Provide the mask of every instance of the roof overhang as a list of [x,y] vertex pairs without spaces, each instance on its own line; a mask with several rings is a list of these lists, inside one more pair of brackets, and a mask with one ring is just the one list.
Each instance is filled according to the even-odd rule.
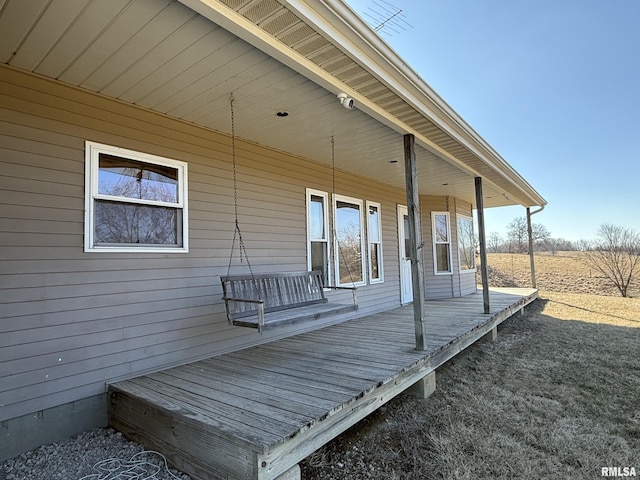
[[[485,179],[485,206],[519,205],[528,206],[545,205],[546,201],[341,0],[179,0],[188,9],[166,0],[151,0],[145,4],[150,11],[136,14],[149,16],[149,21],[135,20],[132,5],[92,5],[89,0],[79,0],[75,10],[49,0],[42,0],[27,7],[19,0],[0,1],[0,49],[0,61],[187,121],[228,133],[228,99],[232,91],[237,101],[238,135],[248,140],[328,164],[330,138],[335,138],[338,155],[338,168],[404,189],[403,163],[389,164],[393,160],[402,160],[402,135],[409,133],[416,137],[421,194],[458,196],[475,204],[473,176]],[[115,24],[129,35],[100,63],[90,61],[92,48],[111,38]],[[334,96],[341,91],[355,99],[357,110],[343,110]],[[292,110],[290,120],[275,119],[275,110]],[[74,35],[86,43],[84,50],[71,43]],[[84,31],[92,27],[91,22],[101,24],[90,36]],[[171,58],[159,49],[176,52]]]

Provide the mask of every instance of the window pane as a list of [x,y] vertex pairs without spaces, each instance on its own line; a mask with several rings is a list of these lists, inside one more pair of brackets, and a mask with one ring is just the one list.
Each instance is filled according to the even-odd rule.
[[472,219],[464,217],[458,217],[457,221],[459,254],[460,258],[460,270],[468,270],[475,269],[475,240],[473,228],[473,223]]
[[309,231],[310,238],[315,240],[320,239],[326,239],[324,204],[324,198],[320,196],[312,195],[311,196],[309,207],[309,223],[310,233]]
[[410,232],[409,217],[406,215],[404,215],[404,234],[405,242],[404,249],[405,247],[404,253],[404,257],[408,259],[409,259],[411,251],[411,248],[410,248],[412,240],[410,236]]
[[379,281],[383,281],[382,248],[381,219],[380,206],[372,202],[366,205],[368,232],[368,242],[369,278],[370,282]]
[[380,270],[379,259],[380,257],[379,252],[380,244],[370,244],[370,250],[371,272],[371,279],[373,280],[380,279]]
[[311,270],[318,270],[323,272],[323,280],[325,285],[329,285],[328,278],[328,259],[327,248],[328,244],[325,242],[311,242]]
[[377,206],[369,206],[368,212],[369,214],[369,242],[380,242],[380,228],[379,211]]
[[336,231],[338,247],[338,277],[340,283],[355,283],[362,282],[364,278],[362,263],[362,228],[360,220],[360,206],[356,204],[340,201],[336,201]]
[[435,215],[435,239],[436,243],[449,243],[449,235],[447,223],[447,215]]
[[139,244],[162,245],[178,245],[178,209],[162,207],[97,200],[95,206],[95,222],[94,243],[99,244]]
[[436,262],[437,272],[451,272],[450,266],[449,255],[449,248],[448,244],[436,244]]
[[171,167],[132,160],[104,154],[99,155],[98,193],[129,198],[176,203],[178,202],[178,169]]

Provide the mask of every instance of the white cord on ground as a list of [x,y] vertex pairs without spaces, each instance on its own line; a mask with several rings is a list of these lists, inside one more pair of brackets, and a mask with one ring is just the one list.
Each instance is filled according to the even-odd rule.
[[80,480],[153,480],[161,478],[158,475],[163,471],[162,467],[139,457],[150,454],[156,455],[160,457],[164,466],[164,471],[177,480],[183,480],[170,471],[165,456],[155,451],[143,451],[134,455],[128,460],[113,458],[103,460],[95,464],[94,468],[98,473],[90,474],[81,478]]

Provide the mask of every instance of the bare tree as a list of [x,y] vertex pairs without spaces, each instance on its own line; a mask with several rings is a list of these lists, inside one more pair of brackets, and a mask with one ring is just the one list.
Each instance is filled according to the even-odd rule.
[[549,251],[554,255],[560,251],[574,251],[578,248],[574,243],[568,240],[561,238],[548,238],[541,246],[544,250]]
[[507,234],[509,241],[516,253],[523,253],[527,250],[528,240],[528,236],[527,223],[525,217],[518,217],[507,225]]
[[337,251],[339,265],[340,283],[359,282],[363,280],[362,264],[361,235],[361,229],[359,224],[353,223],[343,225],[336,231]]
[[623,297],[629,297],[629,286],[640,277],[640,234],[631,229],[609,224],[604,224],[599,227],[597,240],[590,242],[582,242],[584,253],[583,260],[591,267],[596,269],[612,283],[613,283]]
[[[524,253],[528,251],[528,229],[526,217],[518,217],[507,225],[507,235],[512,246],[516,253]],[[532,226],[532,237],[534,245],[540,245],[550,238],[550,233],[544,225],[534,223]]]
[[175,203],[177,198],[177,178],[170,167],[154,166],[109,156],[101,166],[101,180],[99,186],[99,193],[115,197],[115,200],[98,200],[95,205],[95,242],[100,243],[110,243],[121,244],[125,243],[162,245],[177,243],[178,209],[159,205],[147,205],[129,201],[125,199],[136,199],[160,202]]
[[475,259],[475,254],[477,250],[477,244],[472,219],[460,215],[457,220],[458,247],[460,270],[470,270],[476,268]]
[[492,232],[488,235],[487,244],[487,250],[492,253],[498,253],[503,246],[505,242],[501,236],[498,232]]

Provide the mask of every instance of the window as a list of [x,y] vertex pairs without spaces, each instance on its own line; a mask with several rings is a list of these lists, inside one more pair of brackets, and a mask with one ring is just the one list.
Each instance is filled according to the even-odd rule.
[[450,229],[449,212],[432,212],[432,225],[434,249],[434,270],[435,274],[445,274],[452,273],[451,264],[451,250]]
[[475,240],[473,222],[472,218],[459,215],[457,217],[457,233],[460,264],[460,271],[475,271]]
[[188,252],[187,197],[187,167],[186,163],[124,149],[86,141],[86,172],[85,251],[152,252]]
[[366,201],[367,217],[369,265],[369,275],[370,283],[383,282],[382,242],[381,221],[380,204]]
[[336,244],[335,248],[336,256],[336,285],[363,285],[365,281],[365,267],[363,225],[363,201],[338,195],[334,195],[334,217],[336,236]]
[[323,277],[325,285],[329,285],[329,243],[328,206],[328,194],[325,192],[307,189],[307,248],[308,266],[309,270],[318,270],[323,272]]
[[[325,285],[364,285],[366,281],[366,264],[369,263],[369,283],[383,283],[382,232],[381,208],[379,203],[366,201],[366,209],[363,200],[334,194],[332,215],[333,223],[333,231],[329,225],[330,209],[328,192],[306,188],[307,235],[307,261],[309,270],[322,270]],[[335,272],[335,281],[331,281],[332,277],[331,268],[332,264]],[[368,238],[365,240],[365,213]]]

